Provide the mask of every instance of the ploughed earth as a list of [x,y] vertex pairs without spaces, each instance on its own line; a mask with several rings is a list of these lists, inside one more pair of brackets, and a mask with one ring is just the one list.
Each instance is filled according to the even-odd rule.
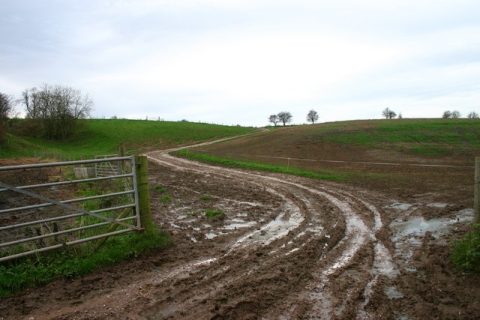
[[[348,185],[286,175],[209,166],[170,156],[162,151],[148,153],[152,210],[155,224],[172,235],[175,243],[171,247],[149,253],[78,279],[56,281],[42,287],[32,288],[0,301],[0,319],[476,319],[480,318],[480,277],[456,271],[449,259],[451,242],[466,234],[473,218],[473,169],[462,167],[431,167],[397,166],[393,169],[397,175],[404,175],[402,188],[388,188],[385,181],[371,179]],[[366,170],[365,164],[349,163],[359,170]],[[435,177],[436,182],[425,177]]]

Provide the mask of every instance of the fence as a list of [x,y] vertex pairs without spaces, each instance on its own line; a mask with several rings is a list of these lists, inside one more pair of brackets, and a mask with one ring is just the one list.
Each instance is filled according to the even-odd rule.
[[[0,249],[0,262],[27,255],[103,238],[142,229],[142,220],[140,212],[138,180],[139,168],[135,161],[142,162],[142,157],[102,157],[102,159],[36,164],[0,167]],[[87,167],[103,163],[117,163],[117,169],[101,176],[77,178],[73,172],[73,166]]]

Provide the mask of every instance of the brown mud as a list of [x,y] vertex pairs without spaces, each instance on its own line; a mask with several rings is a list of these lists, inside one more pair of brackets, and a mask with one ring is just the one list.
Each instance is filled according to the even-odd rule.
[[[172,247],[149,253],[79,279],[56,281],[42,287],[29,289],[0,301],[0,319],[475,319],[480,318],[480,277],[458,273],[449,260],[450,242],[464,235],[473,216],[471,206],[464,193],[468,186],[457,189],[453,183],[433,192],[416,184],[410,187],[418,193],[407,195],[390,190],[382,192],[383,185],[372,185],[370,189],[360,183],[354,186],[277,174],[213,167],[169,156],[162,152],[149,152],[149,170],[152,207],[155,223],[173,236],[175,243]],[[222,218],[210,219],[204,214],[208,210],[224,212]],[[411,167],[405,167],[405,174],[411,173]]]

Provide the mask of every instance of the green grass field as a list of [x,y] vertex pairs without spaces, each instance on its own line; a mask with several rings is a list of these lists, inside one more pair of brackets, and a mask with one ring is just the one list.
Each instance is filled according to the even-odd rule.
[[[35,156],[70,159],[91,158],[96,155],[111,154],[117,153],[120,145],[125,144],[128,155],[155,149],[163,149],[232,136],[253,133],[257,129],[237,126],[225,126],[200,123],[114,119],[90,119],[85,121],[83,127],[76,136],[68,141],[50,141],[41,138],[6,136],[6,143],[0,146],[0,158]],[[285,141],[286,146],[294,139],[300,142],[317,143],[325,142],[379,149],[392,149],[424,155],[450,155],[456,153],[474,153],[480,150],[480,119],[396,119],[394,120],[371,120],[335,122],[310,125],[274,128],[265,137],[266,145],[277,140]]]
[[316,133],[326,141],[373,148],[394,148],[400,150],[409,151],[420,154],[431,155],[451,154],[453,151],[458,152],[473,152],[480,149],[480,119],[396,119],[394,120],[359,121],[336,123],[319,127]]
[[83,127],[76,136],[68,141],[51,141],[40,138],[7,136],[7,143],[0,148],[0,158],[32,156],[40,156],[71,159],[92,158],[96,155],[117,154],[121,144],[125,145],[128,154],[135,154],[154,149],[162,149],[232,136],[253,133],[257,129],[237,126],[228,126],[188,122],[184,121],[179,122],[113,119],[90,119],[85,121]]

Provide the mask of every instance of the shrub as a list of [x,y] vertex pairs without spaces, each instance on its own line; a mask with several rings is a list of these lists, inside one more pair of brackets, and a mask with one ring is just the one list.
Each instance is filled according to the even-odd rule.
[[466,271],[476,272],[480,272],[480,224],[475,224],[473,230],[468,232],[463,238],[455,242],[452,246],[452,250],[451,259],[454,264],[460,268]]

